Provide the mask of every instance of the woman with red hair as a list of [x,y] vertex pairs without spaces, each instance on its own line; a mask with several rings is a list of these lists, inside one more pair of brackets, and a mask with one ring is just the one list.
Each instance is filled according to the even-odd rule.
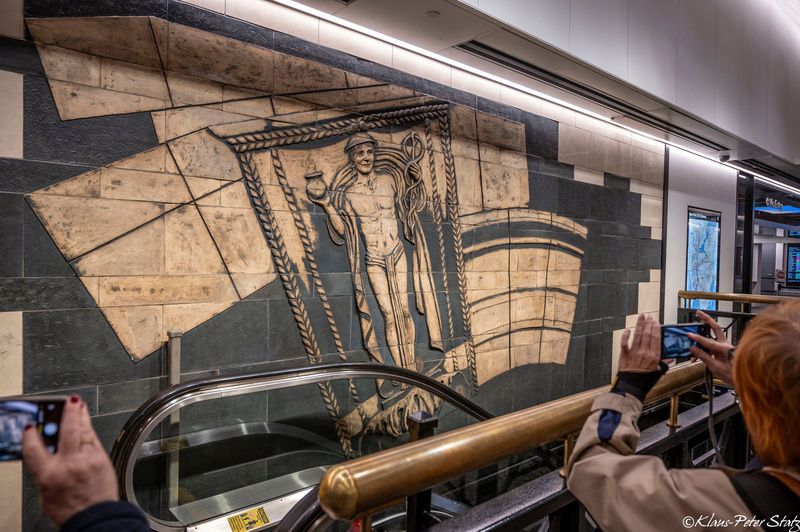
[[577,441],[569,466],[568,487],[589,512],[602,529],[613,532],[686,529],[707,530],[735,529],[800,531],[800,301],[784,303],[768,309],[750,322],[735,353],[718,324],[702,313],[697,314],[712,326],[717,340],[693,337],[705,350],[693,348],[693,355],[702,360],[719,377],[735,384],[744,420],[763,468],[745,471],[714,467],[707,469],[668,469],[658,457],[635,455],[639,434],[637,423],[644,398],[667,368],[660,360],[660,326],[656,320],[640,315],[631,346],[628,331],[623,335],[618,374],[611,391],[598,397]]

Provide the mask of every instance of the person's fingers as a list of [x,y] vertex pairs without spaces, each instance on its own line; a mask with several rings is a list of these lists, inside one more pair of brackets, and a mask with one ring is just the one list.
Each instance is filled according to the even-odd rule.
[[82,421],[81,423],[80,397],[73,395],[65,402],[60,429],[58,448],[58,453],[71,454],[80,451],[81,429]]
[[637,350],[642,344],[646,326],[647,322],[646,316],[644,314],[640,314],[637,320],[634,335],[633,344],[630,349]]
[[724,339],[725,335],[724,331],[717,321],[716,321],[709,315],[702,311],[698,310],[695,315],[708,325],[714,333],[717,340]]
[[23,459],[33,477],[37,482],[41,473],[52,458],[45,447],[44,443],[41,436],[35,428],[36,427],[26,428],[23,434]]
[[81,402],[81,429],[82,441],[91,440],[100,448],[101,444],[99,438],[94,430],[86,402]]
[[656,354],[656,356],[660,356],[661,333],[661,329],[660,325],[657,320],[653,319],[653,329],[651,333],[650,340],[650,351]]
[[720,361],[716,359],[707,352],[693,345],[690,349],[691,354],[697,359],[703,362],[713,372],[717,367]]
[[629,341],[631,332],[630,329],[625,329],[622,334],[621,341],[621,353],[627,354],[630,346]]
[[689,333],[688,336],[689,338],[708,350],[713,351],[719,353],[725,352],[727,350],[725,345],[712,339],[701,336],[693,333]]

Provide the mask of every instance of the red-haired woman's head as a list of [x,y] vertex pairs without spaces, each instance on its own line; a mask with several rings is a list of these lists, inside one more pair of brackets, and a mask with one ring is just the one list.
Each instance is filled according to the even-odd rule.
[[800,301],[791,301],[769,308],[750,322],[737,348],[734,363],[734,379],[737,392],[740,397],[741,409],[759,458],[767,465],[775,467],[800,467]]

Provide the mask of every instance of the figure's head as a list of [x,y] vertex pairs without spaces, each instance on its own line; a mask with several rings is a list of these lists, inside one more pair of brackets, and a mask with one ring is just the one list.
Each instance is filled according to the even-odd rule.
[[800,301],[791,301],[769,308],[750,322],[736,350],[734,362],[734,379],[744,419],[752,438],[757,455],[767,465],[775,467],[800,467],[800,363]]
[[357,133],[349,139],[344,148],[357,171],[361,174],[366,175],[372,172],[374,161],[374,153],[377,146],[377,142],[373,137],[366,133]]

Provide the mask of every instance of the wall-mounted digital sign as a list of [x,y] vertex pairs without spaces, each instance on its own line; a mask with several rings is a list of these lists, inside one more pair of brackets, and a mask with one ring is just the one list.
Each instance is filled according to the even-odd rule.
[[[690,207],[688,213],[688,231],[686,261],[686,290],[691,291],[717,292],[719,288],[719,270],[720,228],[721,213]],[[717,302],[713,300],[698,300],[690,300],[690,308],[709,310],[717,310]]]
[[787,262],[786,285],[792,287],[800,287],[800,244],[786,244],[787,254]]

